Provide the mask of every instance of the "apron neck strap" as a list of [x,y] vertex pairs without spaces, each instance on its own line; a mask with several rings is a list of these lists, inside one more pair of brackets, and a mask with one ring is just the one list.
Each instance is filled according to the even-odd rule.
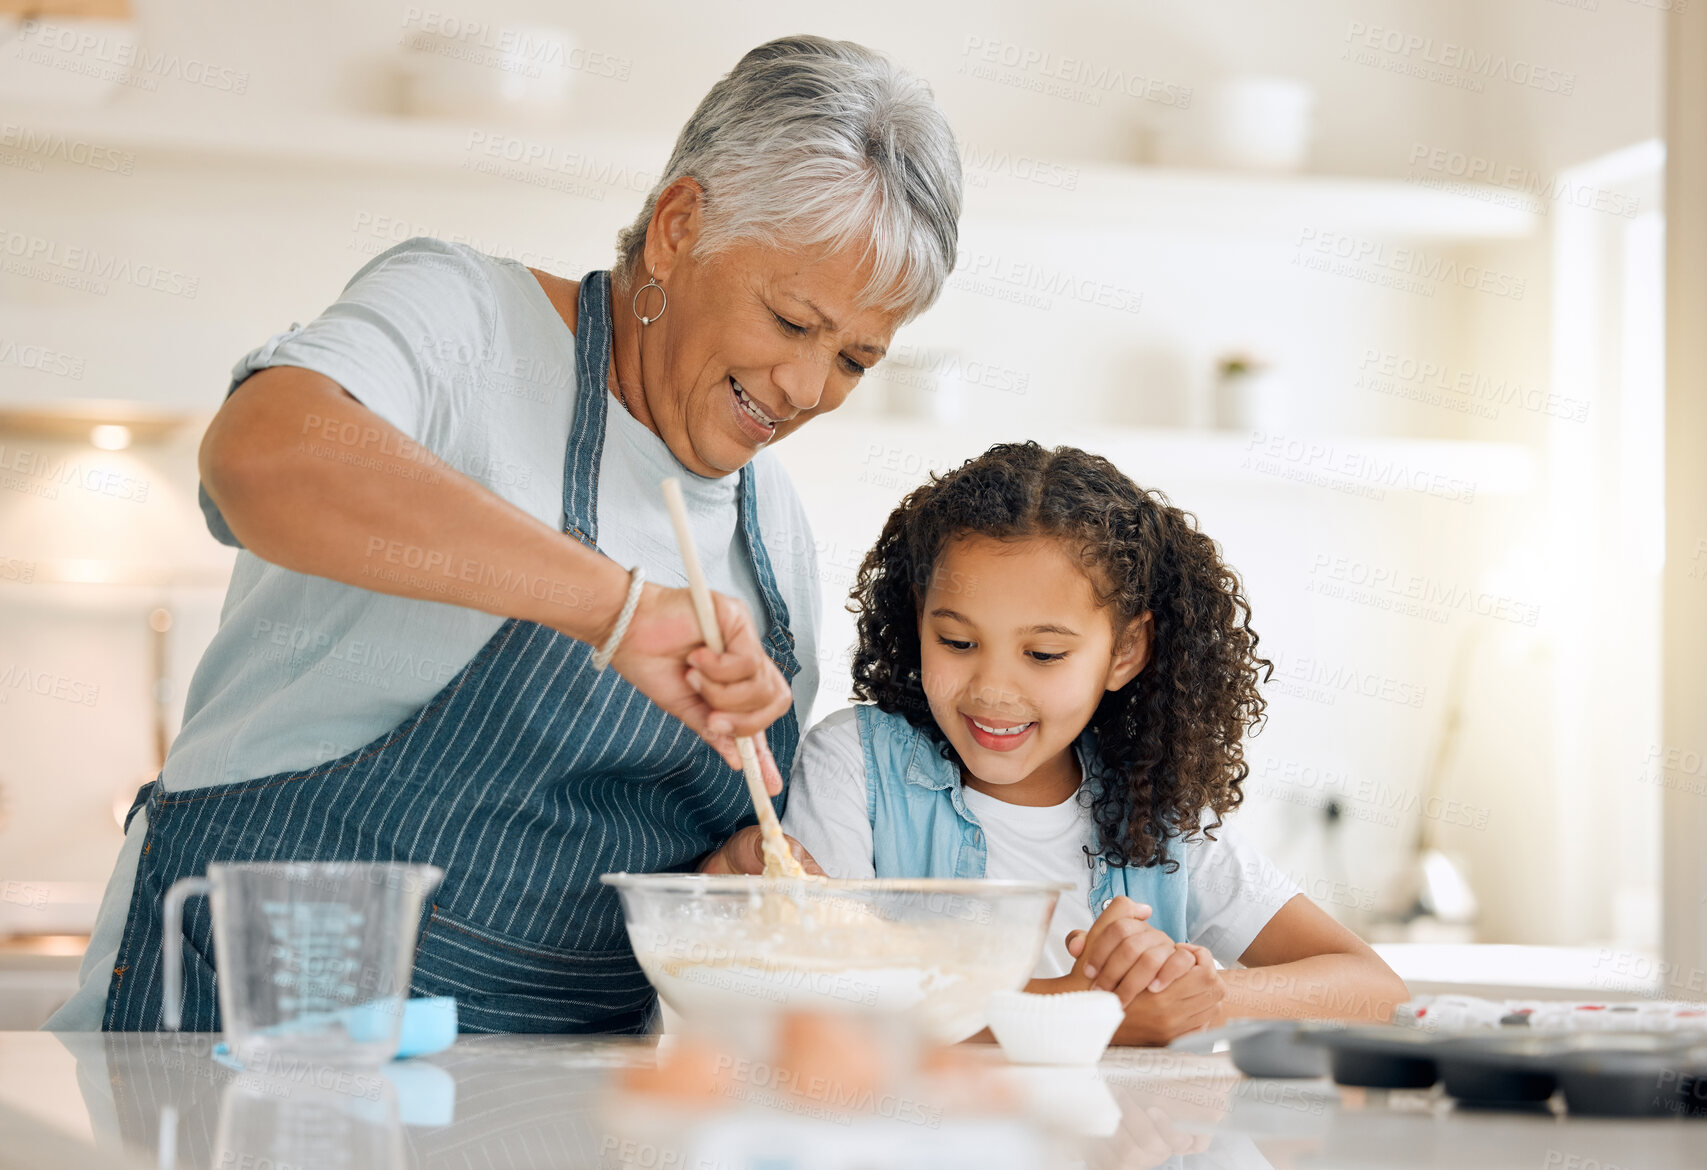
[[596,489],[599,465],[605,437],[612,349],[610,306],[610,274],[606,269],[588,272],[579,284],[575,350],[577,399],[564,464],[563,506],[566,531],[591,548],[597,545]]

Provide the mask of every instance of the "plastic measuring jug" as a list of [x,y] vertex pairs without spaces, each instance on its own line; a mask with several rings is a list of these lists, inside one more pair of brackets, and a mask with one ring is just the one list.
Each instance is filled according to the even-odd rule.
[[205,876],[180,879],[167,890],[163,906],[163,1025],[172,1031],[181,1025],[182,915],[185,899],[202,894],[210,897],[220,1013],[231,1054],[245,1066],[266,1065],[272,1056],[330,1064],[371,1065],[389,1061],[397,1052],[422,903],[444,877],[440,868],[422,864],[363,862],[214,863]]

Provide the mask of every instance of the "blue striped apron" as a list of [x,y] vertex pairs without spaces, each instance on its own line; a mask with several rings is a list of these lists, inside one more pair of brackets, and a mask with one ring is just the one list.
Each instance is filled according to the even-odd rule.
[[[161,1016],[161,896],[180,877],[204,874],[210,861],[397,860],[436,864],[447,875],[423,915],[411,994],[456,996],[463,1031],[636,1033],[645,1029],[655,998],[630,949],[616,895],[597,881],[601,873],[683,871],[753,818],[744,779],[684,725],[657,707],[614,671],[593,672],[590,646],[531,622],[509,618],[464,668],[414,716],[362,748],[309,769],[172,793],[158,779],[143,787],[133,808],[147,809],[147,832],[104,1017],[106,1031],[157,1030]],[[604,441],[610,361],[609,273],[595,270],[581,282],[576,339],[577,402],[563,470],[567,532],[595,549],[598,470]],[[788,680],[799,671],[788,614],[759,531],[755,477],[750,464],[739,472],[739,523],[768,616],[764,647]],[[184,1030],[219,1031],[210,916],[205,898],[185,907]],[[782,774],[787,777],[800,733],[792,707],[767,733]]]

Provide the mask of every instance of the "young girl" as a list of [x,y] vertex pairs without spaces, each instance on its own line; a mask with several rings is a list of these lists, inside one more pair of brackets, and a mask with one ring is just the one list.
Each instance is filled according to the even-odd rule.
[[1117,1043],[1164,1044],[1180,1034],[1242,1016],[1328,1016],[1385,1020],[1409,996],[1403,983],[1365,943],[1318,908],[1266,858],[1220,820],[1242,801],[1243,735],[1262,719],[1257,642],[1239,580],[1189,515],[1136,485],[1106,460],[1079,449],[1002,444],[911,492],[890,516],[852,591],[860,638],[853,665],[856,706],[827,717],[802,740],[793,771],[784,826],[832,877],[985,877],[1067,881],[1031,991],[1054,992],[1096,987],[1116,992],[1128,1009]]

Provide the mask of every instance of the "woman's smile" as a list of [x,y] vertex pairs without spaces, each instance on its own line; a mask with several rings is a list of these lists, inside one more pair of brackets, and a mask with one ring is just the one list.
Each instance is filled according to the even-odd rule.
[[741,433],[757,445],[765,445],[775,434],[778,423],[785,421],[785,417],[775,408],[768,409],[753,398],[734,376],[730,375],[727,380],[734,405],[737,425]]

